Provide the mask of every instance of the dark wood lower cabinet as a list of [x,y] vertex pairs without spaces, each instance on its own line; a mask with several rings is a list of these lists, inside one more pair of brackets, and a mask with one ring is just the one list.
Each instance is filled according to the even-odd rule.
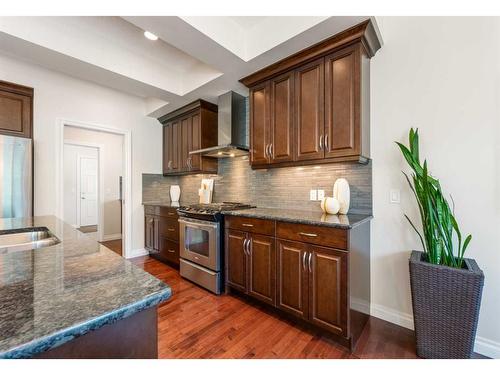
[[276,281],[275,262],[275,238],[257,234],[248,234],[248,268],[247,272],[248,276],[248,284],[247,293],[252,296],[265,302],[274,305],[275,301],[275,285]]
[[[226,284],[230,291],[233,288],[259,300],[322,330],[333,333],[337,341],[343,345],[353,348],[368,318],[370,301],[369,232],[369,222],[348,230],[318,226],[280,222],[268,220],[250,221],[246,218],[228,218],[226,222],[225,243],[226,259]],[[249,231],[239,230],[244,223],[248,226]],[[275,236],[268,235],[270,228],[275,228]],[[339,245],[342,249],[332,247],[333,243]],[[322,247],[318,244],[329,244]],[[259,234],[266,231],[267,235]]]
[[145,206],[145,248],[152,256],[161,261],[168,262],[174,265],[179,265],[179,233],[178,216],[175,208],[156,206]]
[[230,229],[227,228],[225,238],[226,260],[226,284],[231,287],[269,304],[275,305],[275,240],[273,237]]
[[277,240],[278,257],[277,264],[277,269],[278,279],[277,286],[278,292],[277,307],[300,318],[307,319],[308,313],[308,279],[307,271],[305,267],[306,245],[302,243],[282,240]]
[[226,281],[227,285],[244,292],[246,291],[247,276],[246,267],[247,262],[244,244],[246,244],[247,234],[244,232],[236,230],[226,230],[225,240],[226,260]]
[[111,324],[108,324],[94,331],[89,332],[62,345],[44,352],[37,354],[32,358],[47,359],[154,359],[158,358],[157,314],[157,306],[142,311]]
[[345,336],[347,331],[347,252],[329,248],[324,248],[316,246],[309,246],[308,266],[309,316],[309,320],[315,324],[331,331]]

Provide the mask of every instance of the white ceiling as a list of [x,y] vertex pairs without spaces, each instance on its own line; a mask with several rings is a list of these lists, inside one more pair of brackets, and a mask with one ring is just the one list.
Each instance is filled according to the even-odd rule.
[[[0,53],[8,54],[74,76],[145,98],[145,107],[151,116],[159,116],[199,98],[214,102],[219,95],[232,89],[246,95],[247,89],[237,81],[245,76],[367,19],[368,17],[186,17],[135,17],[0,17]],[[148,30],[159,36],[159,40],[151,41],[143,37],[143,30]]]

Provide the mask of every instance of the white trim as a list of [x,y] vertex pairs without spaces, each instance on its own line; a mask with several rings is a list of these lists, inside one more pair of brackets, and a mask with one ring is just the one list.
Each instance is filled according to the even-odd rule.
[[105,241],[118,240],[122,238],[122,234],[120,233],[116,233],[118,234],[113,234],[103,235],[103,239],[100,241]]
[[351,309],[370,315],[370,304],[368,301],[353,297],[351,297],[350,300],[350,305]]
[[132,221],[132,172],[131,168],[132,164],[131,131],[98,124],[64,119],[58,118],[56,122],[55,137],[56,135],[56,153],[55,157],[56,171],[55,177],[56,183],[56,194],[57,198],[56,214],[61,220],[64,216],[63,195],[64,190],[63,171],[64,133],[64,125],[90,130],[106,132],[124,136],[123,149],[124,166],[123,169],[123,207],[122,224],[124,241],[123,246],[123,256],[127,258],[131,257]]
[[[409,329],[414,331],[413,315],[405,313],[380,305],[371,303],[371,315],[381,319]],[[475,352],[491,358],[500,358],[500,343],[480,336],[476,336],[474,350]]]
[[132,251],[129,257],[127,257],[128,259],[137,257],[144,256],[149,254],[149,251],[144,248],[138,248],[140,249],[136,249],[132,250]]

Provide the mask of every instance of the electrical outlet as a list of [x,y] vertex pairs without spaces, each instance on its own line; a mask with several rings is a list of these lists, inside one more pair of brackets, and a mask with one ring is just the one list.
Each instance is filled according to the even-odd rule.
[[390,203],[399,204],[400,202],[400,190],[398,189],[391,189],[390,192]]
[[310,190],[310,200],[312,201],[316,201],[317,199],[317,190]]
[[317,192],[317,200],[319,201],[323,200],[325,195],[325,191],[321,189],[318,189]]

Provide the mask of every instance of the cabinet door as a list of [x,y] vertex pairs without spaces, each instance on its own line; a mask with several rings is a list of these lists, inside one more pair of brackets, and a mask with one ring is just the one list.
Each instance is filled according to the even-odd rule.
[[225,233],[226,270],[226,283],[230,286],[241,291],[246,291],[247,287],[246,269],[247,255],[246,257],[244,246],[247,236],[245,232],[227,229]]
[[179,120],[172,121],[172,141],[169,145],[169,147],[172,151],[171,156],[172,160],[171,167],[170,171],[174,173],[175,172],[179,172],[181,166],[180,162],[181,150],[181,124]]
[[325,157],[340,157],[360,154],[360,120],[359,116],[360,110],[360,73],[359,64],[356,51],[358,50],[354,47],[350,47],[325,57],[325,126],[326,130],[325,149]]
[[250,161],[252,165],[259,165],[266,164],[269,162],[267,150],[270,143],[269,136],[269,82],[266,82],[250,89],[250,124],[251,128],[250,147]]
[[248,234],[249,243],[248,250],[249,255],[248,262],[248,294],[264,302],[274,305],[275,303],[276,264],[275,253],[275,238],[256,234]]
[[163,174],[171,173],[172,163],[173,162],[172,157],[172,142],[173,144],[172,137],[172,123],[168,123],[163,126]]
[[180,171],[188,171],[188,160],[191,140],[192,120],[191,116],[189,116],[181,119],[181,140],[180,163]]
[[145,248],[149,250],[153,251],[155,247],[154,245],[155,233],[155,220],[154,216],[145,215]]
[[307,250],[307,245],[297,242],[277,240],[277,299],[276,303],[279,308],[301,318],[307,319],[308,313],[308,274],[306,262]]
[[[195,113],[197,114],[192,115],[190,124],[191,126],[190,138],[189,151],[199,150],[201,147],[201,130],[200,113]],[[197,171],[201,169],[201,156],[198,154],[188,155],[189,159],[189,166],[192,171]]]
[[324,156],[323,144],[324,134],[324,60],[321,58],[299,68],[295,70],[295,81],[296,145],[296,160],[303,160],[322,159]]
[[294,73],[290,72],[271,80],[270,85],[270,141],[271,145],[269,151],[271,163],[276,163],[289,161],[293,161],[293,132],[294,102],[293,91]]
[[0,134],[30,138],[32,131],[32,97],[19,94],[1,89],[2,84],[0,82]]
[[333,249],[314,246],[310,246],[309,249],[311,256],[310,261],[308,258],[308,268],[310,269],[309,280],[309,293],[310,301],[309,320],[314,324],[338,334],[347,335],[347,252]]

